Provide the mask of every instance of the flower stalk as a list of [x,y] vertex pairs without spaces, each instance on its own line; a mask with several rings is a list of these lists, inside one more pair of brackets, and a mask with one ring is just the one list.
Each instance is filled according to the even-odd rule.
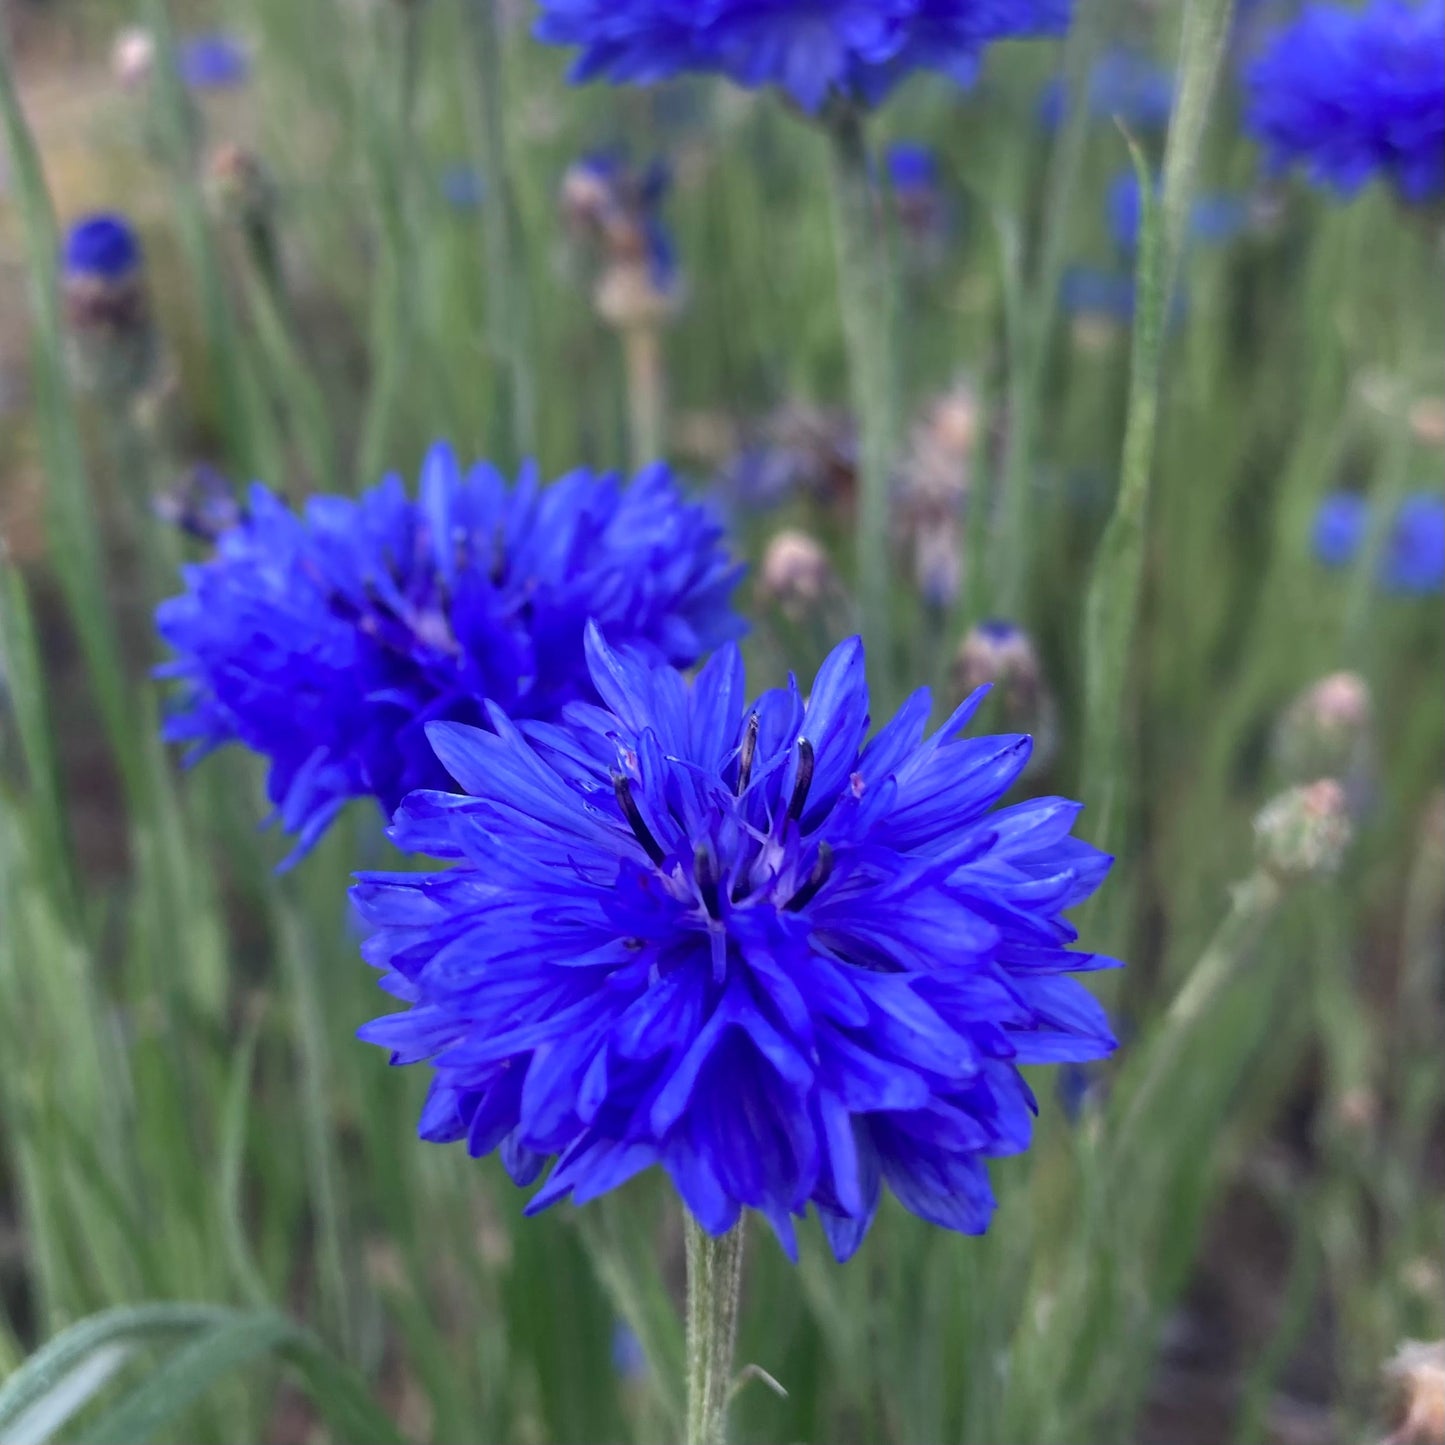
[[897,434],[897,390],[891,285],[886,242],[871,176],[861,111],[841,103],[825,119],[830,144],[833,215],[837,252],[840,301],[851,394],[859,430],[859,494],[856,523],[857,581],[863,637],[878,681],[891,696],[894,667],[889,586],[889,487]]
[[621,333],[626,376],[630,447],[633,467],[638,469],[664,457],[665,411],[665,381],[661,330],[658,326],[640,325],[625,328]]
[[519,212],[507,151],[502,43],[496,0],[468,0],[472,57],[481,111],[479,121],[482,166],[487,188],[487,203],[483,208],[483,238],[488,278],[488,322],[494,349],[504,369],[513,461],[535,453],[537,424],[531,328]]
[[687,1398],[684,1445],[725,1445],[727,1408],[732,1389],[733,1361],[740,1296],[745,1231],[742,1219],[722,1237],[712,1237],[688,1213],[685,1218],[687,1282]]

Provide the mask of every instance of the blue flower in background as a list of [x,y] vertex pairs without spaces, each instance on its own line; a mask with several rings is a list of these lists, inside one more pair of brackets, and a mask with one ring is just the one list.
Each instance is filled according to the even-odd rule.
[[122,282],[136,274],[142,264],[142,250],[134,229],[124,216],[114,213],[94,213],[83,217],[71,226],[64,238],[61,257],[62,271],[67,278],[85,278],[105,283]]
[[185,83],[195,89],[228,89],[244,85],[249,77],[251,63],[248,47],[234,35],[219,31],[200,34],[182,40],[177,51],[178,68]]
[[[1403,500],[1396,513],[1379,563],[1378,584],[1388,591],[1409,594],[1428,594],[1445,590],[1445,497],[1437,493],[1418,493]],[[1363,546],[1371,523],[1371,505],[1364,496],[1340,491],[1324,499],[1315,517],[1313,541],[1316,555],[1327,567],[1345,567],[1353,562]]]
[[214,559],[184,568],[186,591],[159,606],[157,628],[177,656],[160,671],[182,684],[164,736],[193,745],[193,757],[235,740],[270,759],[269,793],[284,829],[299,835],[298,854],[312,845],[349,798],[370,794],[389,813],[413,787],[449,787],[451,780],[426,740],[426,724],[436,717],[484,722],[483,699],[492,699],[519,717],[556,718],[569,701],[596,699],[583,654],[584,623],[594,617],[609,637],[656,661],[687,665],[743,629],[727,600],[740,572],[725,555],[721,526],[704,507],[686,501],[663,465],[642,471],[629,485],[580,470],[543,489],[530,465],[514,485],[485,463],[462,472],[449,448],[437,445],[426,457],[417,501],[394,476],[357,499],[313,497],[300,517],[260,485],[252,486],[248,518],[219,538]]
[[[1090,115],[1099,118],[1119,118],[1133,130],[1164,130],[1172,112],[1175,85],[1172,73],[1159,67],[1150,59],[1132,50],[1115,48],[1105,53],[1092,67],[1087,88],[1087,105]],[[1047,130],[1057,130],[1065,116],[1067,92],[1064,76],[1060,75],[1051,80],[1041,93],[1038,104],[1039,121]]]
[[933,147],[921,142],[903,140],[890,143],[886,153],[886,164],[891,185],[896,193],[935,192],[938,185],[938,159]]
[[717,72],[746,87],[778,86],[806,111],[817,112],[832,95],[869,105],[882,99],[897,82],[919,68],[940,72],[965,85],[974,80],[980,54],[989,43],[1009,37],[1063,34],[1069,20],[1069,0],[794,0],[709,0],[543,0],[535,34],[543,41],[581,48],[571,76],[578,82],[600,77],[623,83],[649,84],[686,71]]
[[1277,33],[1247,71],[1247,128],[1264,148],[1272,171],[1302,165],[1312,180],[1348,197],[1376,175],[1386,179],[1407,202],[1425,202],[1445,191],[1445,0],[1427,0],[1414,6],[1399,0],[1375,0],[1361,11],[1320,4],[1308,6],[1291,26]]
[[486,191],[485,183],[473,168],[463,162],[446,165],[440,173],[438,184],[443,199],[449,208],[461,214],[478,210],[484,202]]
[[1076,935],[1063,913],[1095,892],[1111,860],[1070,834],[1079,805],[1050,797],[994,809],[1030,759],[1028,736],[958,737],[984,695],[977,692],[928,738],[929,694],[920,690],[871,741],[863,649],[855,638],[829,655],[805,699],[795,680],[749,703],[737,647],[720,650],[692,681],[608,645],[590,628],[587,653],[602,707],[574,703],[557,725],[513,722],[489,706],[490,731],[445,723],[427,729],[441,762],[462,791],[413,793],[396,814],[391,837],[401,848],[454,862],[442,872],[362,874],[354,894],[374,934],[363,950],[390,992],[412,1005],[361,1030],[402,1064],[431,1059],[435,1072],[418,1131],[431,1142],[464,1140],[474,1157],[498,1150],[516,1183],[529,1184],[556,1158],[529,1214],[570,1195],[580,1205],[660,1164],[704,1229],[722,1234],[747,1207],[762,1211],[792,1255],[795,1221],[812,1203],[840,1260],[859,1247],[886,1183],[909,1211],[951,1230],[983,1232],[995,1208],[985,1160],[1028,1148],[1035,1101],[1017,1066],[1102,1058],[1115,1046],[1103,1009],[1072,975],[1116,962],[1070,949]]
[[609,263],[627,265],[645,261],[653,285],[661,292],[671,291],[679,281],[676,247],[660,213],[672,186],[672,171],[664,159],[656,158],[643,168],[634,167],[620,150],[599,150],[582,155],[565,170],[560,190],[563,213],[573,232],[600,243]]
[[[1241,197],[1224,194],[1207,194],[1196,198],[1191,207],[1188,225],[1188,238],[1208,244],[1223,244],[1233,239],[1247,227],[1251,216],[1248,202]],[[1132,255],[1136,251],[1142,216],[1141,194],[1136,175],[1131,171],[1120,172],[1110,184],[1106,199],[1110,230],[1115,243],[1125,252]]]
[[1126,273],[1109,271],[1077,264],[1066,269],[1060,280],[1059,305],[1065,313],[1072,316],[1098,316],[1122,323],[1132,321],[1135,291],[1133,278]]

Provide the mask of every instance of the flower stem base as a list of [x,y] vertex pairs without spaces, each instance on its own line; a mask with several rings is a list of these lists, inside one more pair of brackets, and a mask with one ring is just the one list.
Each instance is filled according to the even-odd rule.
[[687,1407],[684,1445],[724,1445],[741,1283],[744,1236],[743,1220],[719,1239],[707,1234],[689,1213],[685,1217],[687,1282]]

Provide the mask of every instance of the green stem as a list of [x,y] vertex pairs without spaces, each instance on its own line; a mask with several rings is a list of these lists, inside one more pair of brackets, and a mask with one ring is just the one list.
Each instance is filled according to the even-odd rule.
[[718,1239],[705,1232],[689,1213],[685,1219],[687,1279],[687,1408],[684,1445],[722,1445],[726,1437],[726,1413],[732,1385],[732,1366],[740,1296],[744,1238],[743,1220]]
[[633,468],[637,469],[657,461],[665,456],[665,375],[663,366],[661,329],[654,326],[630,326],[620,332],[626,371],[630,451]]
[[896,386],[891,285],[885,235],[871,180],[861,113],[852,107],[839,106],[828,119],[832,167],[833,209],[841,309],[852,399],[859,429],[860,457],[857,520],[857,583],[863,633],[880,706],[891,701],[894,667],[890,603],[889,490],[897,438]]
[[487,200],[483,210],[483,236],[488,280],[487,307],[494,348],[506,372],[513,460],[535,454],[537,426],[531,317],[525,271],[522,227],[507,151],[505,124],[506,114],[501,39],[496,0],[467,0],[476,80],[481,107],[480,132]]
[[1148,1136],[1140,1131],[1150,1108],[1177,1067],[1179,1058],[1201,1018],[1233,980],[1250,955],[1262,929],[1272,917],[1284,894],[1278,878],[1261,868],[1236,887],[1229,910],[1202,955],[1166,1011],[1151,1040],[1137,1085],[1130,1090],[1128,1107],[1115,1134],[1115,1159],[1125,1160],[1134,1141]]
[[[1106,32],[1110,0],[1095,0],[1081,7],[1064,46],[1065,118],[1049,160],[1037,271],[1025,287],[1023,245],[1013,218],[999,217],[1006,293],[1010,301],[1008,323],[1010,417],[1000,472],[999,534],[990,571],[995,589],[989,610],[998,616],[1023,621],[1028,596],[1034,536],[1029,524],[1039,391],[1042,385],[1059,285],[1072,233],[1070,224],[1089,131],[1088,81]],[[986,528],[978,527],[981,547]]]
[[1179,100],[1166,145],[1161,199],[1154,201],[1154,182],[1138,148],[1130,142],[1142,203],[1131,375],[1121,474],[1115,509],[1099,546],[1085,604],[1085,796],[1096,812],[1094,835],[1106,852],[1120,852],[1126,785],[1129,773],[1128,720],[1129,676],[1137,635],[1160,393],[1165,320],[1179,262],[1194,173],[1233,0],[1191,0],[1185,12],[1181,47]]

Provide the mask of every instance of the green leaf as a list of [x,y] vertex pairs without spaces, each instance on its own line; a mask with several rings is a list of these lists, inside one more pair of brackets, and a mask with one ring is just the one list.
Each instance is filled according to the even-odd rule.
[[26,1440],[51,1438],[37,1427],[57,1428],[88,1401],[138,1349],[178,1336],[189,1337],[85,1432],[74,1437],[88,1445],[127,1445],[150,1439],[228,1373],[272,1355],[297,1372],[304,1389],[341,1439],[360,1445],[395,1445],[404,1438],[370,1397],[359,1377],[328,1354],[310,1332],[273,1310],[237,1310],[209,1305],[156,1303],[116,1309],[89,1318],[69,1328],[36,1353],[0,1387],[0,1436],[9,1442],[22,1426]]

